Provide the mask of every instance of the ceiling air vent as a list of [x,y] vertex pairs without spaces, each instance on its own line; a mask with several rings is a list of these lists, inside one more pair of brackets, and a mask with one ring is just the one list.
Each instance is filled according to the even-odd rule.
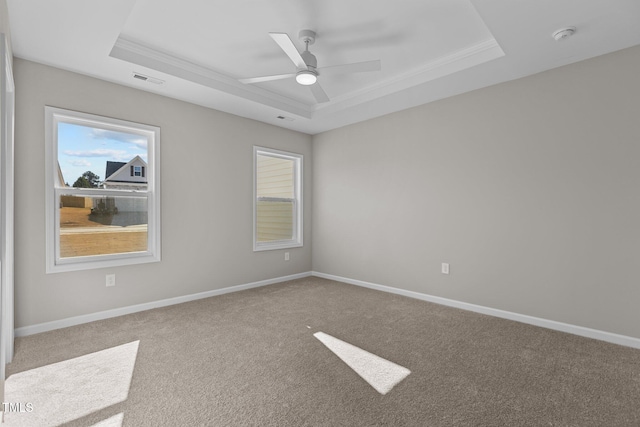
[[152,83],[158,85],[163,85],[166,81],[146,75],[140,73],[134,72],[133,74],[133,78],[136,79],[150,83]]

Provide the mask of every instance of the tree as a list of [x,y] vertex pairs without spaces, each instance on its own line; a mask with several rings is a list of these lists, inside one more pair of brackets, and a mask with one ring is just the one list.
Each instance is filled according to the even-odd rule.
[[86,171],[74,182],[73,187],[78,188],[97,188],[98,186],[100,177],[92,172],[90,171]]

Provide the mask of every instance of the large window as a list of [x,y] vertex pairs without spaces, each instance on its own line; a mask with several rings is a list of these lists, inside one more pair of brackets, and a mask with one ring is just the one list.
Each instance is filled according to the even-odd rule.
[[45,106],[46,130],[46,155],[47,273],[160,261],[160,249],[159,128],[125,121]]
[[286,248],[302,246],[302,155],[259,147],[254,147],[254,251]]

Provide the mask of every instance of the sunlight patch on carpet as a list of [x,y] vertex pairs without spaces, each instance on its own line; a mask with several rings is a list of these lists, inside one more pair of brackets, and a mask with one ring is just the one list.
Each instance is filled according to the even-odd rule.
[[[32,412],[6,412],[4,426],[55,426],[72,421],[127,399],[139,344],[139,340],[129,343],[60,362],[11,375],[5,382],[5,401],[10,402],[32,403]],[[102,427],[106,426],[113,427],[121,425],[123,414],[119,414],[96,425]]]
[[123,417],[124,419],[124,413],[120,413],[118,414],[113,416],[109,418],[98,423],[92,425],[91,427],[122,427]]
[[387,393],[411,373],[409,369],[394,363],[346,342],[343,341],[322,332],[318,332],[313,335],[319,340],[376,390],[383,395]]

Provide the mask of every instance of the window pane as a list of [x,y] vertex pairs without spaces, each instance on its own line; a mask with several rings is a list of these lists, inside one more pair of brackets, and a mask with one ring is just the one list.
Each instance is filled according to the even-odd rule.
[[147,251],[147,216],[148,210],[146,197],[113,197],[95,196],[89,197],[69,195],[62,195],[59,202],[60,224],[60,258],[141,252]]
[[257,154],[257,198],[264,197],[294,199],[294,160],[268,156]]
[[257,158],[256,183],[257,202],[256,209],[256,242],[264,242],[294,239],[294,182],[295,160],[258,154]]
[[294,205],[293,201],[271,201],[258,199],[257,204],[257,241],[261,242],[283,240],[290,240],[294,238],[293,232]]
[[146,137],[137,134],[98,128],[70,123],[60,122],[58,126],[58,151],[57,155],[58,163],[58,186],[89,188],[131,189],[146,190],[147,180],[142,171],[148,161],[148,141]]

